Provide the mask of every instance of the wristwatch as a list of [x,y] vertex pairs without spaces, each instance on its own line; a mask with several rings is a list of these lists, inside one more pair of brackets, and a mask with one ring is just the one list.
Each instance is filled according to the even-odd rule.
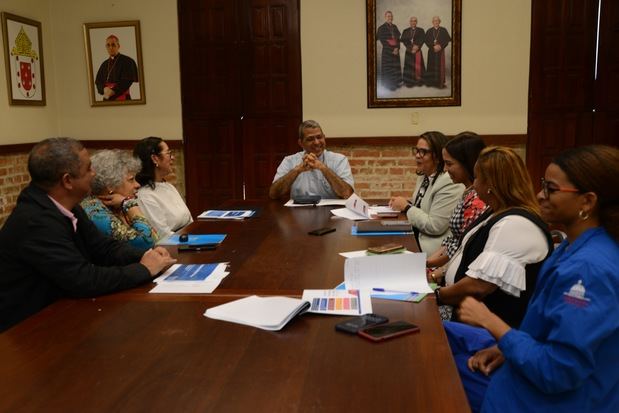
[[441,287],[439,287],[435,289],[434,292],[436,300],[437,306],[443,305],[443,304],[440,297],[440,291]]
[[406,214],[408,210],[413,206],[409,203],[402,211],[402,213]]

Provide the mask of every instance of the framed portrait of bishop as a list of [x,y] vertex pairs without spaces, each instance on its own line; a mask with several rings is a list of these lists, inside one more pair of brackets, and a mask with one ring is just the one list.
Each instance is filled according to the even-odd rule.
[[7,92],[10,105],[31,105],[46,106],[46,101],[41,22],[3,12],[1,13],[7,80]]
[[142,57],[140,26],[140,21],[120,21],[113,22],[85,23],[83,27],[88,70],[90,99],[92,106],[130,105],[146,103]]
[[461,0],[366,0],[368,99],[368,108],[400,107],[459,106],[461,101],[460,92],[461,56]]

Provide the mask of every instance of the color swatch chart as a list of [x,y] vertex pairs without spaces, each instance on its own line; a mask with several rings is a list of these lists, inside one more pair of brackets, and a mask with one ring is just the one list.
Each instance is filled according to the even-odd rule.
[[324,314],[357,315],[371,313],[371,300],[368,293],[357,290],[304,290],[303,296],[303,300],[308,301],[311,305],[309,312]]

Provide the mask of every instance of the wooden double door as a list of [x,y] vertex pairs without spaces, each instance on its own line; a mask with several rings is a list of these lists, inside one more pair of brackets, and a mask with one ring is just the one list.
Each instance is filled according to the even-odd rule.
[[230,199],[266,197],[277,166],[284,156],[297,150],[297,130],[302,114],[300,38],[299,29],[299,0],[178,0],[180,59],[187,198],[187,203],[194,214]]
[[619,145],[619,0],[534,0],[532,4],[532,22],[528,129],[527,164],[536,186],[552,158],[565,148],[589,144],[604,144]]

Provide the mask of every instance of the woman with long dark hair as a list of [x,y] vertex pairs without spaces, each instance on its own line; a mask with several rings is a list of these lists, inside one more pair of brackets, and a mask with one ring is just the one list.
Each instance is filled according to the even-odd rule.
[[155,228],[162,239],[170,235],[174,232],[192,222],[191,214],[184,201],[176,188],[165,179],[172,171],[174,156],[173,152],[164,140],[158,137],[149,137],[141,140],[134,149],[134,156],[140,159],[142,166],[141,171],[135,176],[141,187],[138,191],[138,203],[144,213]]
[[[446,171],[454,183],[460,183],[464,185],[465,189],[461,199],[455,208],[450,220],[451,235],[444,239],[440,248],[427,258],[427,267],[431,268],[444,266],[459,248],[464,231],[485,211],[486,205],[479,197],[473,186],[474,178],[474,167],[480,153],[486,146],[483,140],[475,132],[462,132],[447,142],[442,151]],[[435,271],[430,272],[430,282],[439,282],[445,270],[442,268]]]

